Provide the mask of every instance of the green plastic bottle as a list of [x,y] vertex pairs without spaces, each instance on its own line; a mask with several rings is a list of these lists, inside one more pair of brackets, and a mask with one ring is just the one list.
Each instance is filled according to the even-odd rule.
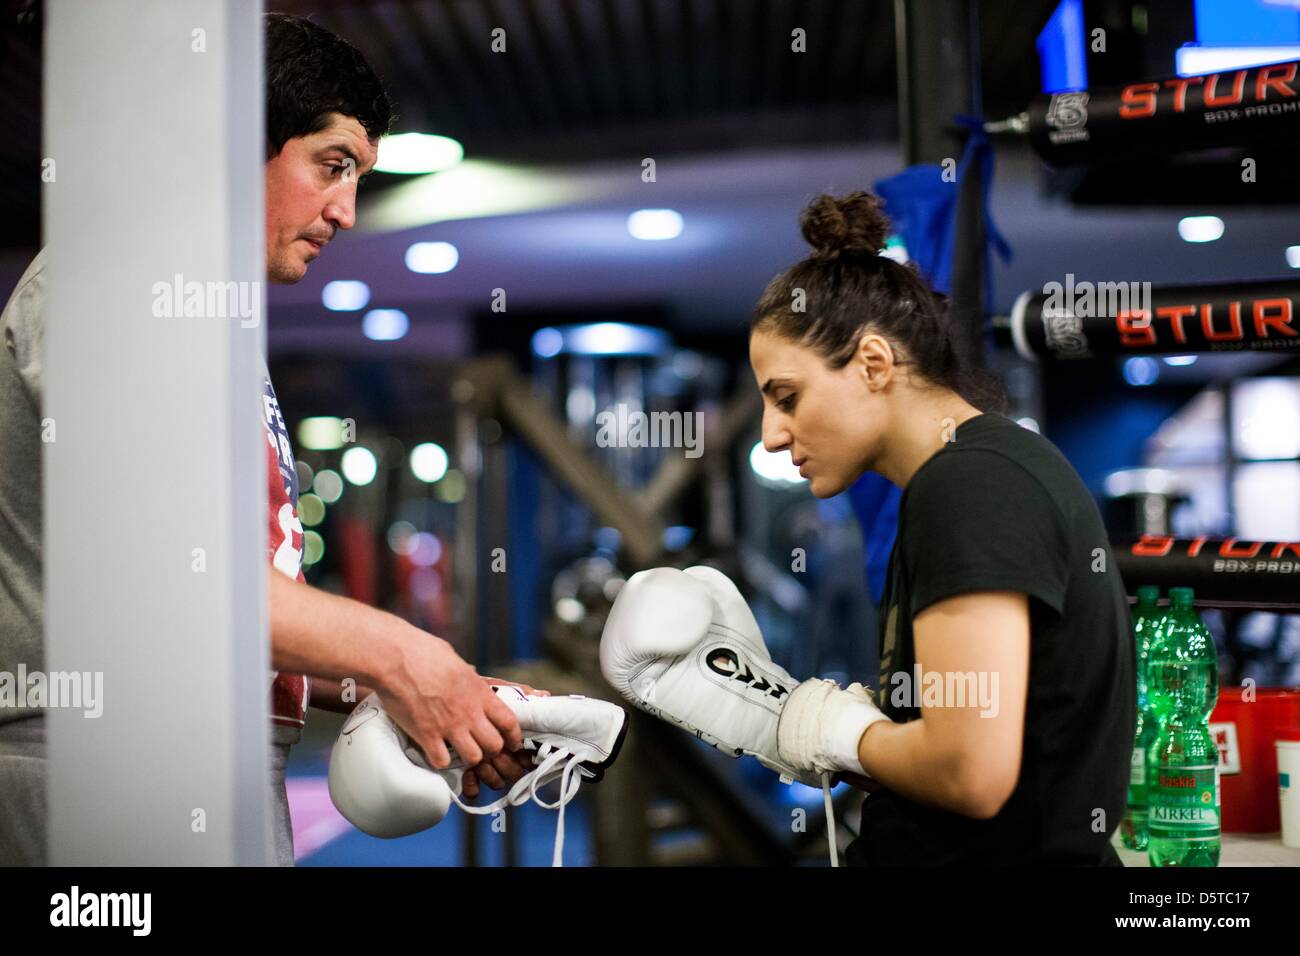
[[1156,738],[1158,723],[1149,701],[1146,670],[1150,650],[1154,643],[1157,630],[1163,622],[1165,614],[1158,606],[1159,588],[1154,586],[1140,586],[1137,590],[1137,603],[1133,610],[1133,625],[1136,653],[1137,714],[1134,746],[1132,751],[1126,815],[1121,825],[1121,840],[1127,848],[1145,851],[1148,847],[1146,765],[1147,753]]
[[1218,751],[1207,721],[1216,702],[1218,686],[1217,655],[1213,638],[1193,608],[1193,591],[1189,588],[1170,588],[1170,609],[1149,653],[1147,668],[1148,697],[1159,721],[1159,730],[1148,754],[1147,777],[1149,861],[1152,866],[1218,866],[1220,847]]

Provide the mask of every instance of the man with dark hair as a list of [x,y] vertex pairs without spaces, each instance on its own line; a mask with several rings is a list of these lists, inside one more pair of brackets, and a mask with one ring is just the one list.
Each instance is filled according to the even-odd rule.
[[339,228],[351,228],[355,220],[354,204],[357,185],[377,160],[377,140],[391,129],[392,108],[383,87],[360,53],[350,44],[308,20],[280,14],[266,14],[266,233],[268,280],[278,283],[293,283],[305,276],[306,268]]
[[[422,631],[398,617],[308,586],[302,577],[302,527],[297,514],[298,488],[292,446],[268,374],[264,374],[262,408],[268,448],[268,542],[271,642],[272,790],[276,863],[293,865],[293,845],[283,772],[290,747],[300,739],[307,705],[343,712],[378,690],[387,708],[438,768],[449,764],[448,744],[475,769],[464,778],[468,796],[476,795],[479,779],[497,789],[523,775],[521,730],[513,713],[446,641]],[[379,138],[391,128],[392,107],[378,78],[355,47],[308,20],[269,13],[265,19],[267,158],[265,169],[265,230],[267,279],[277,283],[297,283],[337,231],[354,225],[357,185],[377,161]],[[0,317],[4,348],[0,348],[0,502],[0,656],[0,673],[44,669],[41,533],[41,398],[46,270],[43,250],[25,272]],[[46,770],[44,720],[41,708],[0,706],[0,865],[45,863]],[[355,693],[342,693],[347,679],[355,683]]]

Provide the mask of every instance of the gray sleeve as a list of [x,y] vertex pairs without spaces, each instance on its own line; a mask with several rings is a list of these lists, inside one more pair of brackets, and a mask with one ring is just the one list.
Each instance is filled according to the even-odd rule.
[[43,253],[24,274],[0,316],[0,327],[3,331],[4,346],[13,357],[18,374],[38,405],[42,395],[44,365],[43,351],[46,311],[46,288],[47,276]]

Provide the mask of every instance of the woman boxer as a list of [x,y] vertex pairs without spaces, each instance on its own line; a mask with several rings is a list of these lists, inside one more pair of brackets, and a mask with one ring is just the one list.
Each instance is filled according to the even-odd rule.
[[[1119,864],[1109,839],[1123,815],[1134,722],[1134,661],[1126,597],[1096,505],[1079,477],[1052,443],[998,413],[997,388],[966,357],[943,301],[912,268],[880,256],[889,228],[876,197],[861,191],[839,199],[821,195],[806,208],[800,225],[813,252],[770,282],[753,313],[749,355],[764,401],[763,442],[769,452],[788,451],[817,498],[836,496],[872,470],[902,488],[897,534],[882,604],[881,671],[876,703],[890,721],[822,727],[821,751],[848,753],[840,770],[868,773],[860,834],[846,855],[855,864],[1023,863]],[[807,695],[786,705],[809,707]]]

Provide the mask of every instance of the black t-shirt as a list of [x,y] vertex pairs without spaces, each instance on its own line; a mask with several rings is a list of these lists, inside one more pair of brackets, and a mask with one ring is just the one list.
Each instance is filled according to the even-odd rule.
[[[982,414],[959,425],[952,440],[918,469],[901,498],[898,530],[882,604],[880,706],[895,722],[918,719],[934,679],[917,672],[911,621],[929,606],[960,594],[993,590],[1022,592],[1030,596],[1031,644],[1021,771],[1013,794],[996,817],[982,821],[918,803],[886,789],[865,798],[860,835],[847,851],[848,862],[859,865],[1060,863],[1118,865],[1118,857],[1108,841],[1124,814],[1135,723],[1135,655],[1125,591],[1094,499],[1063,455],[1046,439],[998,414]],[[947,683],[947,705],[963,692],[969,705],[984,700],[974,675],[968,681]]]

